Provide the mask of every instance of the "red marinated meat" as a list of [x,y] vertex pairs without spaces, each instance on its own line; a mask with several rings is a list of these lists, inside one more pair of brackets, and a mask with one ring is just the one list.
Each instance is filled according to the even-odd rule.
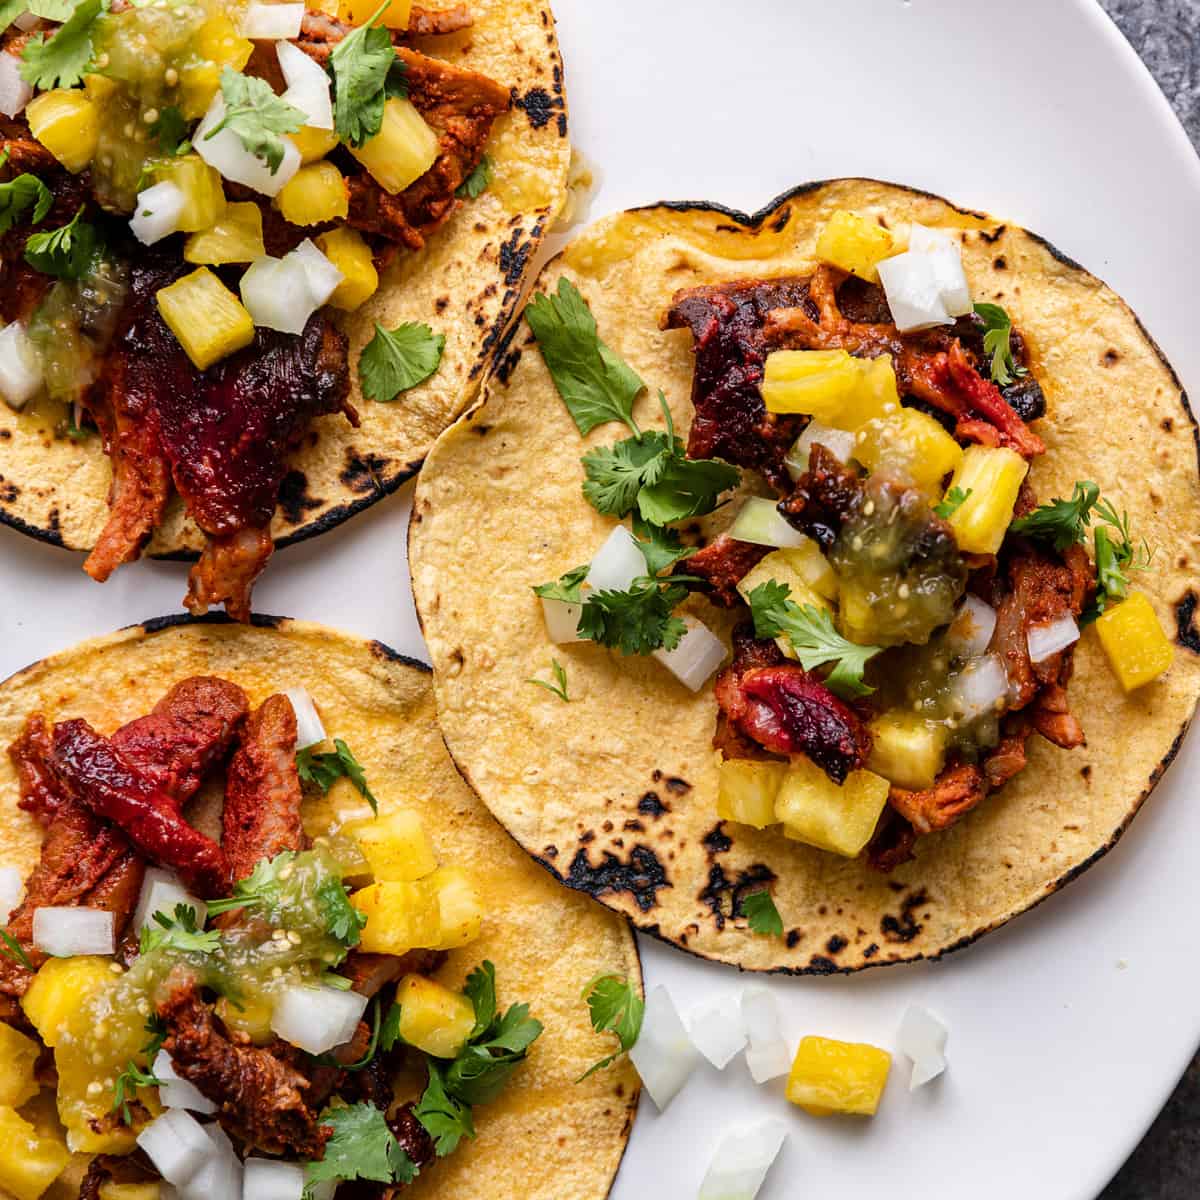
[[723,532],[712,542],[687,559],[681,568],[686,574],[700,577],[707,581],[706,595],[715,604],[725,607],[732,607],[742,601],[736,586],[764,556],[770,553],[771,548],[737,540]]
[[790,523],[810,536],[826,551],[832,547],[843,524],[857,513],[863,504],[864,490],[862,479],[856,468],[842,463],[823,445],[817,443],[811,448],[808,471],[799,478],[791,495],[779,503],[779,511]]

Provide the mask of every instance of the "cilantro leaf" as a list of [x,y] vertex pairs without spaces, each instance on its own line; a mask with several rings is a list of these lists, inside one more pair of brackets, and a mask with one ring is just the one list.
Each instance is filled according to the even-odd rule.
[[437,1155],[442,1157],[453,1152],[463,1137],[474,1138],[475,1130],[470,1106],[459,1101],[447,1093],[441,1066],[434,1059],[427,1059],[429,1077],[427,1086],[413,1113],[434,1141]]
[[679,456],[672,456],[666,460],[658,482],[641,490],[638,497],[638,508],[643,519],[659,526],[709,513],[716,509],[720,493],[737,485],[741,476],[737,469],[720,460],[694,460]]
[[1148,570],[1156,553],[1144,539],[1136,544],[1130,534],[1128,512],[1118,514],[1111,502],[1103,500],[1096,505],[1095,512],[1101,523],[1094,530],[1093,539],[1097,577],[1097,594],[1082,616],[1082,623],[1088,624],[1104,612],[1110,602],[1119,602],[1127,597],[1130,585],[1129,571]]
[[528,678],[526,682],[544,689],[559,697],[564,702],[571,702],[568,693],[566,672],[557,658],[552,658],[552,669],[555,680],[553,684],[547,681],[535,678]]
[[352,948],[359,943],[361,930],[366,926],[367,917],[351,905],[348,898],[346,886],[334,876],[326,876],[317,887],[316,900],[330,936],[347,948]]
[[181,903],[175,906],[173,918],[162,912],[155,912],[152,916],[153,923],[142,928],[140,939],[140,954],[145,955],[161,948],[165,948],[187,953],[211,954],[221,947],[221,935],[215,930],[206,932],[198,926],[195,910],[189,905]]
[[568,603],[577,604],[582,602],[582,584],[590,569],[590,564],[584,564],[567,572],[556,581],[534,586],[532,590],[540,597],[558,600]]
[[576,287],[566,278],[559,279],[556,296],[541,294],[534,296],[525,310],[525,315],[558,391],[581,433],[585,435],[599,424],[620,420],[637,436],[641,433],[632,416],[633,401],[645,386],[638,375],[600,340],[594,316]]
[[588,1006],[592,1027],[598,1033],[610,1032],[616,1035],[619,1045],[617,1051],[593,1064],[577,1082],[581,1082],[594,1073],[607,1067],[632,1048],[640,1035],[644,1014],[644,1002],[635,985],[623,976],[602,973],[591,980],[582,994]]
[[[53,203],[53,195],[43,182],[32,174],[22,173],[11,180],[0,184],[0,235],[14,226],[27,209],[33,209],[30,219],[32,224],[38,224],[45,218]],[[7,164],[9,155],[6,149],[0,156],[0,169]]]
[[1003,307],[992,303],[976,303],[973,309],[985,324],[984,351],[990,358],[990,378],[1001,387],[1007,387],[1012,381],[1014,376],[1024,376],[1028,370],[1016,363],[1011,346],[1012,325],[1011,319]]
[[948,519],[960,508],[973,493],[974,488],[962,489],[956,485],[951,487],[942,500],[933,506],[933,511],[943,519]]
[[482,964],[471,971],[468,975],[463,988],[463,994],[472,1002],[476,1019],[468,1041],[475,1039],[485,1034],[493,1023],[497,1010],[497,1003],[494,965],[486,959]]
[[1059,552],[1086,540],[1086,531],[1092,521],[1092,512],[1099,500],[1099,486],[1092,481],[1077,481],[1074,486],[1072,497],[1068,500],[1057,498],[1039,507],[1027,515],[1012,522],[1010,531],[1022,535],[1051,542]]
[[539,1021],[530,1017],[528,1004],[518,1004],[510,1007],[499,1021],[493,1021],[483,1033],[473,1037],[448,1067],[445,1077],[445,1088],[452,1097],[470,1105],[491,1103],[501,1092],[512,1074],[526,1057],[529,1046],[542,1034],[543,1027]]
[[303,782],[314,783],[326,794],[336,780],[343,777],[348,778],[358,791],[369,803],[373,811],[378,815],[378,803],[367,783],[364,769],[342,739],[334,738],[335,752],[316,753],[313,747],[307,747],[297,752],[296,760],[299,777]]
[[493,167],[490,157],[485,154],[455,191],[456,197],[474,199],[483,193],[491,183],[493,176]]
[[32,973],[37,971],[22,945],[5,930],[0,930],[0,955],[21,966]]
[[284,851],[270,859],[261,859],[248,877],[235,883],[231,896],[210,901],[207,906],[209,915],[216,915],[241,907],[271,911],[279,908],[284,884],[280,876],[282,871],[296,860],[296,851]]
[[663,584],[658,580],[647,577],[635,581],[627,591],[605,590],[589,594],[580,614],[578,634],[606,646],[619,648],[623,654],[648,654],[660,648],[671,650],[677,647],[687,628],[681,619],[672,615],[674,608],[687,597],[687,588],[677,584]]
[[13,22],[27,10],[27,5],[24,0],[0,0],[0,33],[4,32]]
[[58,87],[70,88],[80,83],[93,58],[92,30],[103,9],[103,0],[80,0],[67,20],[47,37],[45,33],[36,33],[27,42],[22,52],[19,72],[24,81],[36,89],[48,91]]
[[387,6],[386,1],[367,22],[352,31],[335,46],[329,58],[329,66],[334,82],[334,110],[335,130],[341,140],[356,148],[378,133],[382,125],[385,103],[389,96],[406,94],[404,61],[397,56],[388,29],[374,25]]
[[645,522],[635,515],[633,522],[633,529],[640,548],[646,561],[648,574],[654,576],[696,553],[696,548],[681,546],[678,531]]
[[150,134],[155,138],[162,153],[172,156],[180,156],[188,153],[193,145],[187,137],[188,122],[180,108],[173,106],[167,106],[160,110],[159,117],[150,128]]
[[120,1111],[125,1125],[132,1125],[132,1118],[128,1102],[135,1099],[139,1087],[161,1087],[164,1081],[155,1076],[150,1070],[140,1068],[132,1059],[125,1069],[116,1077],[113,1102],[111,1111]]
[[79,280],[89,273],[102,247],[98,233],[94,226],[81,220],[85,207],[81,207],[70,223],[57,229],[33,234],[26,240],[24,259],[38,271],[62,279]]
[[622,518],[635,509],[641,489],[658,482],[671,452],[671,447],[667,435],[658,431],[648,431],[642,435],[628,438],[609,446],[596,447],[582,456],[586,479],[582,486],[583,494],[599,513]]
[[273,175],[283,162],[285,148],[281,135],[296,132],[304,126],[305,114],[279,97],[265,80],[243,74],[225,65],[220,75],[220,86],[225,108],[223,118],[204,135],[204,141],[210,140],[227,127],[236,134],[246,151],[266,163]]
[[829,612],[809,604],[801,606],[788,599],[791,590],[788,586],[772,580],[756,586],[747,597],[753,616],[756,638],[773,638],[786,635],[802,666],[809,671],[824,665],[834,665],[824,681],[826,686],[843,697],[869,695],[874,689],[862,682],[866,662],[881,652],[882,647],[858,645],[842,637],[835,629]]
[[427,324],[407,321],[390,332],[376,322],[374,336],[360,354],[359,371],[364,396],[382,402],[391,402],[402,392],[416,386],[436,373],[440,365],[445,342],[444,334],[435,334]]
[[765,890],[749,893],[742,901],[741,908],[747,919],[748,926],[753,933],[764,936],[783,937],[783,922],[770,893]]
[[361,1179],[385,1183],[399,1182],[410,1183],[419,1170],[395,1138],[382,1111],[369,1101],[352,1105],[327,1107],[321,1114],[320,1123],[334,1132],[325,1146],[323,1160],[306,1163],[306,1195],[311,1194],[311,1185],[327,1180],[350,1181]]

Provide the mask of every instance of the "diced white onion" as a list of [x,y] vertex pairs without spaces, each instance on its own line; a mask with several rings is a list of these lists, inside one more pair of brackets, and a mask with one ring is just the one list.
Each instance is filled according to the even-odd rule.
[[647,998],[641,1032],[629,1055],[656,1107],[661,1111],[665,1109],[687,1080],[699,1061],[699,1056],[685,1029],[669,993],[662,985],[652,989]]
[[750,986],[743,991],[741,999],[742,1018],[748,1041],[746,1061],[754,1081],[761,1084],[788,1072],[791,1065],[791,1057],[780,1030],[777,1002],[771,992],[760,986]]
[[186,204],[186,197],[181,188],[169,181],[162,181],[138,193],[136,200],[134,214],[129,223],[136,238],[144,245],[151,245],[177,231],[180,218]]
[[951,317],[963,316],[973,310],[973,301],[963,267],[961,253],[961,242],[945,231],[932,229],[913,223],[910,231],[909,250],[929,257],[937,280],[943,305]]
[[628,590],[634,580],[647,574],[647,562],[637,542],[626,526],[618,525],[604,542],[592,560],[585,583],[598,591],[612,590],[621,591]]
[[168,1183],[181,1187],[189,1182],[206,1164],[217,1156],[219,1151],[198,1122],[182,1109],[169,1109],[143,1129],[136,1140],[160,1174]]
[[789,451],[784,463],[792,479],[796,480],[809,470],[809,462],[813,444],[819,443],[827,449],[842,463],[849,461],[855,449],[855,433],[838,429],[811,421]]
[[193,1084],[179,1076],[175,1070],[172,1060],[165,1049],[160,1049],[151,1067],[152,1074],[163,1082],[159,1090],[159,1098],[164,1107],[170,1109],[181,1109],[203,1114],[211,1114],[217,1112],[217,1105],[199,1091]]
[[180,1200],[215,1200],[219,1197],[230,1197],[235,1199],[243,1195],[242,1165],[228,1136],[220,1126],[216,1123],[202,1126],[204,1133],[213,1146],[214,1154],[180,1189]]
[[19,74],[19,58],[15,55],[0,50],[0,114],[12,118],[22,112],[33,94],[33,90]]
[[286,263],[294,259],[301,263],[307,276],[310,293],[317,307],[325,304],[345,278],[343,274],[318,248],[310,239],[306,239],[280,261]]
[[262,3],[252,0],[245,10],[240,22],[239,31],[243,37],[254,40],[274,40],[294,38],[300,35],[305,8],[304,3]]
[[34,910],[32,933],[34,945],[43,952],[54,957],[63,958],[85,955],[112,955],[115,951],[114,915],[111,911],[82,907],[45,907]]
[[930,256],[912,251],[908,251],[892,258],[881,261],[878,268],[893,319],[899,332],[910,332],[954,323],[942,300],[940,279]]
[[653,652],[653,657],[669,669],[682,684],[692,691],[697,692],[720,666],[728,655],[726,646],[705,624],[695,617],[684,615],[682,619],[687,628],[674,650],[661,648]]
[[281,259],[265,256],[252,262],[240,281],[241,298],[256,326],[291,334],[301,334],[311,316],[329,297],[343,279],[343,275],[310,241],[306,241]]
[[289,182],[301,165],[300,151],[289,138],[283,138],[283,158],[277,170],[273,173],[268,164],[245,149],[237,133],[226,127],[213,136],[207,136],[224,120],[225,106],[222,95],[218,93],[214,98],[206,114],[193,135],[193,147],[203,160],[219,172],[225,179],[242,184],[273,198]]
[[315,1055],[326,1053],[348,1042],[353,1036],[367,1004],[367,997],[352,991],[343,991],[323,985],[318,987],[292,986],[279,993],[271,1019],[271,1028],[280,1037],[310,1054]]
[[25,11],[12,21],[14,26],[24,32],[33,29],[37,24],[40,19],[36,14],[29,11]]
[[302,687],[285,688],[282,694],[287,697],[293,708],[297,725],[297,734],[296,749],[302,749],[324,741],[327,735],[313,701],[306,688]]
[[951,685],[951,698],[957,718],[971,720],[988,712],[997,710],[1007,694],[1009,681],[1001,659],[995,653],[969,660],[961,672],[953,677]]
[[133,929],[139,932],[152,923],[154,914],[160,912],[169,917],[174,917],[176,907],[181,904],[191,908],[195,914],[198,926],[202,927],[207,919],[207,906],[204,902],[187,891],[172,872],[159,868],[149,868],[146,872],[134,918]]
[[897,1049],[912,1061],[913,1067],[910,1082],[910,1091],[922,1086],[943,1073],[946,1067],[944,1052],[948,1037],[947,1027],[927,1010],[919,1006],[910,1006],[904,1014],[897,1037]]
[[728,1064],[746,1045],[746,1037],[738,994],[729,994],[719,1000],[703,1003],[690,1012],[688,1022],[690,1037],[697,1048],[717,1069],[724,1069]]
[[248,1158],[244,1165],[242,1200],[302,1200],[306,1180],[304,1167],[298,1164],[258,1158]]
[[973,658],[984,654],[990,644],[996,623],[996,613],[994,609],[976,596],[967,593],[947,632],[947,642],[953,653],[964,658]]
[[12,914],[21,902],[25,891],[24,879],[20,870],[14,867],[0,868],[0,924],[7,924]]
[[786,1125],[777,1119],[766,1119],[754,1125],[732,1129],[723,1136],[717,1147],[699,1192],[699,1200],[754,1200],[781,1148],[786,1137]]
[[758,497],[750,497],[743,505],[729,530],[729,535],[736,540],[777,548],[795,548],[803,545],[807,539],[804,533],[794,528],[778,511],[776,501]]
[[[16,321],[0,329],[0,393],[11,408],[19,410],[41,391],[43,383],[43,375],[40,357],[22,325]],[[0,59],[8,56],[0,52]]]
[[307,54],[287,40],[276,43],[277,58],[287,87],[282,97],[287,103],[305,113],[307,126],[330,131],[334,127],[330,80],[324,69]]
[[566,644],[585,640],[577,631],[583,605],[570,603],[561,600],[543,597],[541,600],[544,619],[548,635],[554,644]]
[[1027,637],[1029,655],[1032,663],[1038,663],[1073,644],[1079,639],[1080,633],[1074,618],[1068,612],[1051,622],[1029,627]]

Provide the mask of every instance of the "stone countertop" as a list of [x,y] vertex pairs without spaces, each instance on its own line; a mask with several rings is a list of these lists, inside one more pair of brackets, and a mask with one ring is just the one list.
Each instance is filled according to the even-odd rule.
[[[1169,1102],[1137,1149],[1102,1195],[1099,1200],[1196,1200],[1200,1195],[1200,1055],[1196,1056]],[[1101,0],[1102,4],[1141,55],[1182,120],[1194,143],[1200,149],[1200,0]]]

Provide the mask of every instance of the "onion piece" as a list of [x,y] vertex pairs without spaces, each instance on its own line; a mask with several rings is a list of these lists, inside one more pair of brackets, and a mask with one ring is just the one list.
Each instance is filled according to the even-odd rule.
[[305,9],[304,3],[262,3],[252,0],[241,17],[239,31],[243,37],[253,40],[274,40],[295,38],[300,35]]
[[272,172],[268,164],[245,149],[239,136],[227,127],[210,137],[210,133],[219,126],[225,115],[225,105],[222,95],[218,92],[192,137],[193,147],[203,160],[219,172],[225,179],[242,184],[273,198],[290,181],[301,165],[300,151],[289,138],[283,138],[283,158],[277,170]]
[[299,750],[326,740],[327,735],[312,698],[304,687],[285,688],[282,693],[291,702],[297,725],[297,734],[296,749]]
[[34,945],[46,954],[59,958],[87,955],[112,955],[115,951],[115,935],[114,914],[110,911],[84,907],[45,907],[34,910],[32,936]]
[[333,111],[329,77],[318,63],[291,42],[279,41],[276,45],[277,58],[287,87],[281,98],[305,114],[307,126],[330,131],[334,126]]
[[159,1091],[159,1099],[166,1109],[183,1109],[202,1114],[214,1114],[217,1110],[218,1106],[198,1090],[194,1085],[177,1074],[170,1056],[165,1049],[160,1049],[151,1067],[152,1074],[162,1081]]
[[999,711],[1008,692],[1009,681],[1001,659],[997,654],[987,654],[967,662],[962,671],[953,677],[951,683],[951,699],[956,716],[963,720],[972,720],[990,711]]
[[306,1179],[304,1167],[298,1164],[258,1158],[248,1158],[244,1165],[242,1200],[301,1200],[305,1189]]
[[578,626],[583,606],[552,598],[541,597],[544,620],[549,638],[556,644],[568,644],[586,640],[578,632]]
[[944,307],[951,317],[959,317],[973,311],[972,297],[962,264],[961,242],[945,231],[933,229],[914,223],[910,229],[909,250],[927,256],[931,261]]
[[736,540],[777,548],[795,548],[803,545],[807,538],[804,533],[794,528],[778,511],[776,501],[758,497],[750,497],[742,506],[729,530],[729,535]]
[[214,1154],[195,1175],[180,1187],[180,1200],[215,1200],[219,1197],[239,1198],[243,1195],[242,1164],[235,1151],[232,1142],[219,1124],[202,1125],[203,1132],[213,1146]]
[[734,1057],[745,1047],[747,1039],[743,1023],[739,998],[736,994],[729,994],[721,999],[704,1003],[691,1010],[688,1019],[688,1026],[691,1039],[702,1055],[717,1068],[723,1070]]
[[186,198],[181,188],[169,181],[162,181],[138,193],[136,200],[134,214],[129,223],[132,232],[143,245],[151,245],[177,231],[179,222],[186,204]]
[[160,912],[173,919],[177,906],[182,904],[192,909],[196,917],[198,927],[203,928],[207,918],[207,904],[188,892],[173,873],[161,868],[149,868],[146,872],[138,904],[133,918],[133,929],[138,932],[152,924],[154,914]]
[[584,583],[598,591],[627,591],[635,579],[647,575],[648,569],[644,555],[635,538],[625,526],[617,525],[594,556]]
[[791,1065],[791,1056],[780,1031],[778,1007],[772,992],[761,986],[751,986],[744,990],[741,997],[742,1020],[748,1039],[746,1063],[755,1082],[761,1084],[788,1072]]
[[913,1067],[910,1082],[910,1092],[924,1085],[943,1073],[946,1067],[944,1052],[948,1037],[948,1028],[925,1008],[913,1005],[906,1010],[897,1035],[897,1050],[912,1061]]
[[947,643],[952,652],[962,658],[973,658],[984,654],[990,644],[995,628],[997,617],[994,609],[976,596],[967,593],[947,632]]
[[19,60],[17,56],[0,50],[0,114],[12,118],[22,112],[33,94],[33,90],[19,73]]
[[641,1032],[629,1055],[656,1107],[661,1111],[665,1109],[687,1080],[699,1061],[699,1055],[692,1043],[666,988],[659,984],[647,996]]
[[41,391],[43,384],[43,375],[40,357],[20,322],[13,322],[0,330],[0,394],[12,409],[19,410]]
[[252,261],[239,284],[243,304],[250,313],[255,325],[291,334],[300,334],[313,314],[332,294],[345,277],[311,241],[307,240],[280,260],[265,256]]
[[25,890],[24,879],[19,869],[12,867],[0,868],[0,924],[7,924],[13,912],[20,904],[23,898]]
[[941,295],[941,283],[931,256],[911,251],[907,251],[892,258],[881,261],[878,268],[893,319],[900,332],[918,331],[940,325],[953,324],[953,319],[947,311]]
[[271,1020],[271,1029],[280,1037],[312,1055],[324,1054],[346,1043],[352,1038],[368,1002],[366,997],[352,991],[342,991],[327,986],[309,987],[296,985],[286,988],[278,994]]
[[1039,663],[1075,643],[1079,638],[1080,632],[1075,620],[1070,613],[1065,613],[1053,621],[1040,625],[1030,626],[1027,632],[1027,641],[1030,659],[1034,663]]
[[754,1200],[758,1193],[787,1136],[786,1125],[777,1119],[766,1119],[754,1125],[733,1129],[727,1132],[718,1144],[700,1189],[698,1200]]
[[316,307],[325,304],[345,278],[343,274],[317,247],[310,239],[306,239],[280,261],[286,264],[293,260],[300,262],[304,269],[308,282],[309,290]]
[[856,441],[855,433],[837,429],[811,421],[789,451],[785,459],[785,465],[791,478],[795,481],[808,471],[812,446],[818,443],[824,446],[843,464],[853,457]]
[[197,1121],[182,1109],[169,1109],[144,1128],[137,1136],[137,1143],[150,1159],[159,1173],[168,1183],[181,1187],[194,1178],[201,1169],[220,1152]]
[[687,629],[673,651],[661,648],[653,652],[653,657],[669,669],[680,682],[693,692],[699,691],[710,677],[723,664],[728,652],[726,646],[704,623],[695,617],[685,615],[681,617]]

